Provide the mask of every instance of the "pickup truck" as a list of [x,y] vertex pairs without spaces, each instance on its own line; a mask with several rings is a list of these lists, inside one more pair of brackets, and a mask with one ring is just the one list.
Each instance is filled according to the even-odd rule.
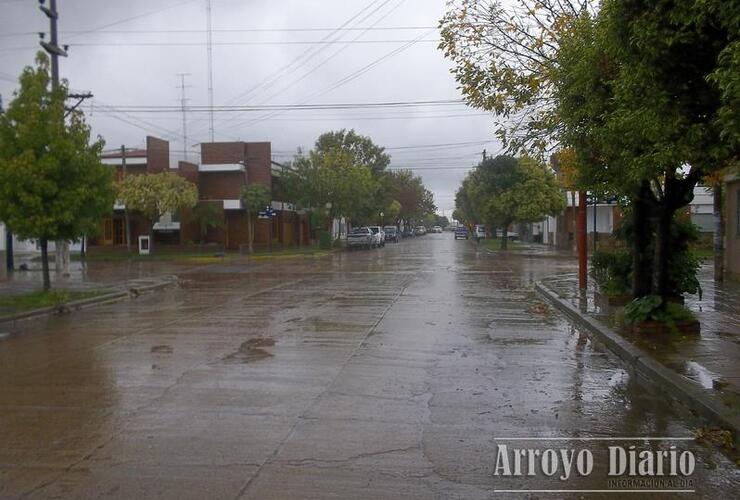
[[369,227],[360,227],[352,230],[347,237],[347,247],[350,251],[356,248],[371,248],[376,246],[376,235],[371,231]]

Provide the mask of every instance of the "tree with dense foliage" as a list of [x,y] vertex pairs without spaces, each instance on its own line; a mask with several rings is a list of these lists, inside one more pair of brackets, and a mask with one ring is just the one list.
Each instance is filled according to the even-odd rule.
[[259,212],[266,209],[271,206],[272,196],[272,192],[267,186],[260,184],[249,184],[242,189],[240,198],[247,212],[248,234],[248,250],[250,254],[253,253],[253,245],[255,233],[254,218]]
[[218,204],[205,202],[201,202],[194,207],[192,211],[192,216],[198,225],[200,242],[202,243],[206,241],[208,228],[221,228],[224,224],[224,218],[223,211]]
[[420,221],[428,214],[434,213],[436,209],[434,202],[433,195],[424,185],[422,179],[418,176],[414,175],[412,171],[404,169],[386,172],[388,189],[394,199],[400,203],[401,207],[399,211],[398,217],[407,225],[414,221]]
[[[740,61],[737,57],[740,7],[736,2],[708,1],[646,2],[632,1],[605,1],[597,16],[581,15],[562,36],[558,55],[558,70],[554,72],[556,113],[560,121],[559,138],[575,148],[578,158],[578,181],[583,186],[602,189],[629,197],[633,219],[633,293],[637,297],[653,294],[666,298],[671,295],[671,264],[676,245],[672,235],[677,213],[691,202],[694,188],[700,180],[725,167],[737,164],[740,139],[736,117],[740,99],[737,85]],[[730,118],[729,109],[735,109],[734,118]]]
[[442,22],[442,50],[455,63],[453,71],[471,105],[494,111],[500,116],[499,133],[511,149],[525,148],[536,153],[555,147],[570,148],[575,154],[577,187],[627,197],[633,223],[633,293],[637,297],[658,293],[664,300],[671,294],[671,264],[675,247],[673,237],[676,216],[692,199],[694,185],[717,169],[737,166],[740,140],[740,122],[737,111],[740,106],[740,21],[740,6],[737,2],[680,0],[676,1],[606,0],[596,9],[597,2],[582,1],[518,0],[523,9],[509,8],[489,0],[462,0],[454,2]]
[[118,188],[118,200],[124,204],[128,210],[141,213],[148,221],[150,241],[151,248],[153,248],[153,228],[163,215],[176,213],[182,209],[194,207],[198,200],[197,187],[186,179],[171,172],[162,172],[154,174],[130,175],[123,179]]
[[20,77],[20,89],[16,92],[5,113],[0,114],[0,218],[21,238],[38,240],[41,248],[44,290],[50,288],[48,240],[76,240],[87,234],[95,233],[102,215],[110,211],[115,199],[115,191],[111,169],[102,165],[99,158],[104,142],[99,138],[91,143],[89,126],[85,122],[83,113],[79,110],[65,111],[65,102],[68,92],[66,84],[61,84],[57,90],[52,90],[49,74],[49,62],[45,54],[39,53],[36,68],[26,67]]
[[593,0],[516,0],[512,3],[495,0],[455,0],[450,2],[448,11],[440,21],[441,35],[440,49],[453,64],[452,72],[470,106],[493,112],[497,115],[496,133],[511,153],[517,154],[523,150],[532,155],[542,154],[557,147],[554,137],[559,125],[557,114],[553,113],[554,103],[551,95],[556,90],[551,73],[558,67],[556,57],[562,32],[567,29],[570,21],[585,12],[594,12],[597,2]]
[[[553,173],[547,170],[545,166],[528,157],[518,158],[501,155],[494,158],[483,160],[470,175],[464,184],[466,197],[482,220],[477,222],[484,222],[493,230],[501,228],[504,236],[512,222],[525,223],[538,221],[548,215],[556,215],[566,206],[561,190]],[[505,249],[507,245],[507,237],[502,237],[501,248]],[[465,207],[457,206],[459,211]]]
[[334,150],[340,150],[350,154],[352,163],[356,165],[361,165],[369,168],[374,175],[382,173],[390,163],[391,158],[382,147],[376,145],[370,137],[360,135],[353,130],[342,129],[342,130],[324,133],[317,139],[314,150],[319,156],[321,156]]

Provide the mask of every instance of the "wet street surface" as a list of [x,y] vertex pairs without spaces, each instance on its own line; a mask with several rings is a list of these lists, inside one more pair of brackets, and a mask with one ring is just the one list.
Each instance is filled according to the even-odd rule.
[[[446,234],[432,234],[378,250],[338,253],[325,258],[210,265],[183,273],[181,287],[64,316],[28,321],[0,332],[0,498],[493,498],[620,497],[628,493],[606,492],[607,446],[692,450],[697,461],[688,496],[731,499],[740,489],[740,475],[734,463],[715,448],[690,440],[697,423],[684,409],[642,389],[617,360],[540,299],[533,290],[534,280],[573,270],[574,260],[550,252],[491,254]],[[561,480],[541,473],[507,478],[494,474],[500,444],[516,447],[591,449],[594,456],[593,474]],[[634,437],[673,437],[674,441],[634,441]],[[651,497],[674,497],[677,493],[652,493]]]

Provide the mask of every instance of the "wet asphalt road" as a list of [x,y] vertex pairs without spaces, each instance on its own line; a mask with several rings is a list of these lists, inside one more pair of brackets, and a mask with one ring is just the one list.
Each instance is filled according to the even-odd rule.
[[[537,297],[532,282],[550,274],[572,270],[572,260],[542,251],[493,255],[447,233],[406,241],[377,250],[336,254],[325,258],[209,266],[184,274],[182,287],[65,316],[28,322],[0,337],[0,498],[499,498],[622,497],[611,493],[504,493],[496,490],[519,489],[606,490],[606,445],[646,445],[640,441],[603,441],[615,437],[689,437],[697,422],[661,397],[644,392],[615,359]],[[595,463],[592,474],[563,481],[543,475],[508,478],[493,475],[499,443],[515,447],[592,449]],[[698,459],[691,489],[705,498],[729,498],[739,493],[740,477],[734,464],[714,449],[689,440],[650,445],[692,450]],[[549,442],[512,440],[522,438],[551,438]],[[600,438],[599,442],[562,438]]]

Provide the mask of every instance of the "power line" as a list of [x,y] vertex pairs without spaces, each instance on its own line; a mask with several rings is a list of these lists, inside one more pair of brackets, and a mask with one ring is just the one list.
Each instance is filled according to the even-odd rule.
[[[368,31],[361,31],[354,39],[347,41],[337,41],[337,43],[342,45],[341,47],[307,72],[278,91],[265,98],[262,103],[275,98],[289,90],[315,72],[337,56],[345,50],[353,43],[362,41],[358,40]],[[399,2],[374,22],[372,26],[379,24],[381,22],[401,6],[406,0],[400,0]],[[369,18],[373,13],[387,4],[387,0],[365,18],[365,19]]]
[[[358,31],[412,31],[436,29],[435,26],[370,26],[366,27],[322,28],[215,28],[211,30],[214,33],[299,33],[303,32],[307,33],[337,31],[347,32]],[[60,34],[76,35],[93,33],[106,34],[203,34],[208,30],[188,29],[149,29],[127,30],[110,30],[98,29],[96,30],[60,30]],[[34,36],[38,33],[29,31],[27,32],[17,32],[0,34],[0,38],[30,36]]]
[[[377,66],[378,64],[412,46],[416,42],[412,41],[396,49],[387,53],[356,71],[335,82],[328,87],[312,94],[306,98],[304,102],[308,101],[315,98],[320,97],[336,89],[357,78],[363,74]],[[244,125],[248,127],[265,120],[269,119],[277,114],[281,113],[281,111],[277,111],[249,121],[241,122],[234,126]],[[420,39],[427,34],[423,33],[416,39]]]
[[[277,83],[279,79],[290,75],[306,64],[312,59],[329,47],[329,44],[318,46],[311,46],[287,64],[283,66],[256,85],[239,94],[226,103],[230,104],[254,95],[264,89],[270,88]],[[320,41],[325,42],[337,43],[331,38],[340,36],[341,32],[339,30],[350,26],[354,23],[362,23],[390,1],[386,0],[359,20],[362,15],[381,0],[372,0],[335,30],[323,37]],[[234,119],[229,119],[224,123],[230,123]]]
[[87,30],[79,31],[70,38],[75,38],[83,34],[87,34],[97,32],[113,26],[123,24],[138,19],[166,11],[195,1],[196,0],[186,0],[181,2],[180,2],[147,12],[115,21]]
[[[216,106],[206,106],[196,105],[187,107],[188,111],[195,112],[210,112],[211,110],[220,112],[235,111],[241,112],[274,110],[291,111],[320,110],[340,110],[398,108],[456,106],[465,104],[463,99],[448,99],[446,100],[406,101],[392,101],[313,104],[276,104],[241,106],[220,105]],[[110,105],[109,107],[118,110],[133,112],[167,112],[180,111],[180,106],[154,105]]]

